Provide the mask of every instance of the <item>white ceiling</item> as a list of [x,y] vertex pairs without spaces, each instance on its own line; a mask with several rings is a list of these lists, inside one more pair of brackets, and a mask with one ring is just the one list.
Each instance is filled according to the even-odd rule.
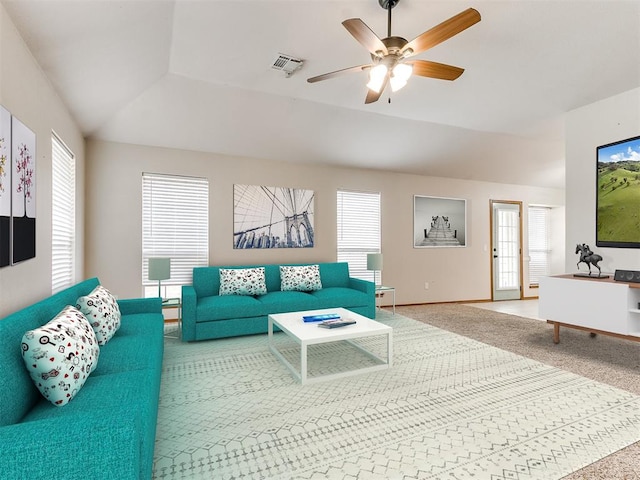
[[[366,72],[354,73],[310,85],[306,78],[371,61],[368,52],[340,25],[343,20],[358,16],[381,37],[386,37],[387,16],[376,0],[253,0],[168,0],[1,0],[34,55],[87,136],[112,141],[143,144],[297,162],[315,162],[429,175],[556,187],[564,187],[564,112],[640,86],[640,1],[401,0],[393,12],[392,34],[410,39],[471,6],[482,14],[482,21],[449,40],[415,57],[461,66],[467,71],[455,82],[413,77],[404,89],[371,105],[364,105]],[[304,59],[304,67],[289,78],[270,67],[279,52]]]

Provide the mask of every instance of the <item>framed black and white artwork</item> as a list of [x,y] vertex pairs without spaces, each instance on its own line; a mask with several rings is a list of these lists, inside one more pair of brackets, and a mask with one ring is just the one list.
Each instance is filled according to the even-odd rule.
[[305,189],[247,185],[234,185],[234,230],[233,249],[304,248],[310,248],[314,246],[314,191]]
[[466,232],[466,199],[448,198],[414,195],[414,220],[413,243],[414,248],[451,247],[466,247],[467,243]]

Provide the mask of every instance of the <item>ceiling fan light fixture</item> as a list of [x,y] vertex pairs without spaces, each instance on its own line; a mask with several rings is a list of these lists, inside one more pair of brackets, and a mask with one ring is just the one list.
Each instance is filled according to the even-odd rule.
[[388,84],[394,93],[404,87],[413,72],[418,76],[452,81],[456,79],[464,72],[463,68],[425,60],[417,60],[407,61],[408,58],[426,51],[457,35],[481,20],[480,13],[473,8],[469,8],[431,28],[410,41],[401,36],[393,36],[391,32],[391,12],[400,0],[377,0],[381,7],[387,11],[387,37],[381,38],[359,18],[349,18],[341,23],[355,40],[361,44],[370,54],[372,63],[343,69],[306,79],[310,84],[350,72],[357,72],[370,69],[367,85],[368,89],[364,104],[370,104],[378,101]]
[[390,83],[392,91],[395,92],[399,90],[405,86],[413,71],[413,67],[411,65],[400,63],[393,68],[392,73],[390,80]]
[[388,70],[387,66],[383,64],[379,64],[374,67],[370,69],[369,80],[367,84],[367,88],[377,93],[379,93],[384,83]]

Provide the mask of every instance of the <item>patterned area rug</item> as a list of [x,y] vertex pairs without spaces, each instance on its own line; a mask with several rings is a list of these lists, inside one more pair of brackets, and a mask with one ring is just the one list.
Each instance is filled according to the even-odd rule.
[[[556,480],[640,439],[640,398],[636,395],[398,315],[382,312],[378,319],[394,328],[394,363],[392,369],[303,386],[296,383],[287,368],[269,352],[266,335],[184,344],[176,339],[166,339],[153,478],[161,479],[508,479]],[[349,344],[338,343],[315,347],[309,351],[310,376],[366,365],[371,360]],[[274,337],[293,363],[298,355],[297,346],[281,333]],[[363,345],[384,355],[384,340],[373,338]]]

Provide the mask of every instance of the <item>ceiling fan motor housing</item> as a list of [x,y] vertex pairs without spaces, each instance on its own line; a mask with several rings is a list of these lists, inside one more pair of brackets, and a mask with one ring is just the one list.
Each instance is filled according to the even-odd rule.
[[377,51],[376,54],[370,54],[374,63],[385,63],[390,70],[400,61],[407,56],[407,52],[402,52],[402,48],[409,42],[405,39],[397,36],[388,37],[381,40],[387,49],[387,54],[381,51]]
[[393,36],[385,38],[380,40],[386,45],[387,49],[390,54],[398,54],[400,51],[408,42],[405,38],[397,36]]
[[399,2],[399,0],[379,0],[379,3],[382,8],[386,10],[394,8]]

